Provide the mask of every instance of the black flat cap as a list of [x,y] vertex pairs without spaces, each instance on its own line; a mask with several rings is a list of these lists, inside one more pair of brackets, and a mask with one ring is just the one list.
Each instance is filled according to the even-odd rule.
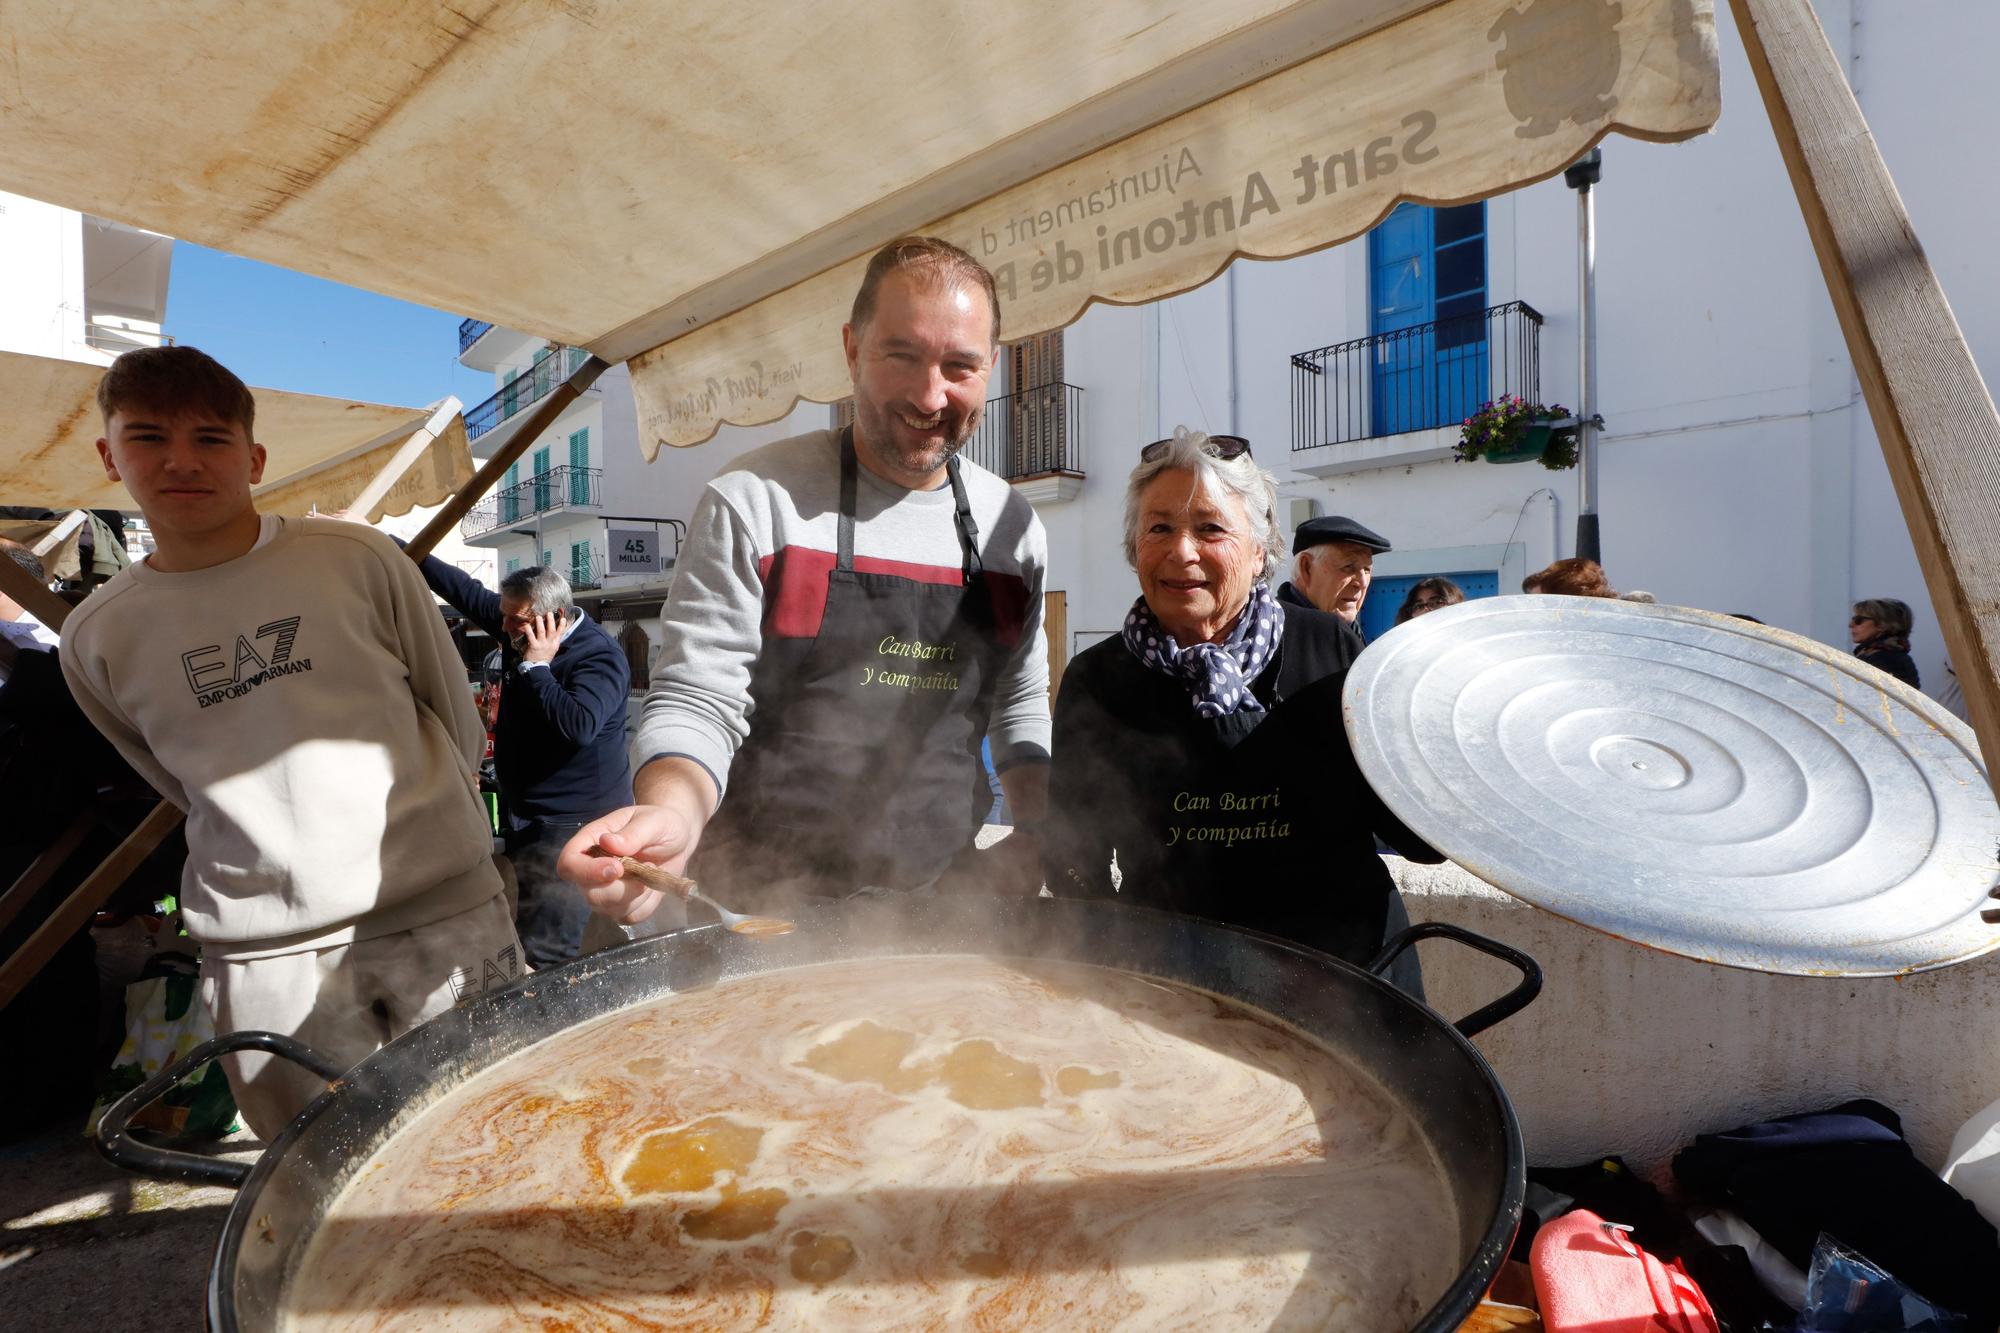
[[1359,545],[1379,554],[1392,550],[1391,542],[1351,518],[1335,515],[1312,518],[1300,524],[1296,531],[1292,550],[1294,555],[1320,544],[1338,542]]

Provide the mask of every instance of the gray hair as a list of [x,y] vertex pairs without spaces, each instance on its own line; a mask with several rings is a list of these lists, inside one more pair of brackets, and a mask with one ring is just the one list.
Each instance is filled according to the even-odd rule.
[[1260,581],[1272,578],[1282,566],[1284,551],[1277,516],[1276,478],[1259,467],[1247,452],[1230,461],[1219,458],[1206,447],[1209,435],[1180,426],[1155,459],[1141,461],[1128,477],[1124,532],[1124,549],[1128,564],[1136,569],[1141,493],[1160,474],[1176,470],[1193,473],[1200,492],[1214,499],[1232,497],[1241,502],[1253,541],[1263,550],[1264,558]]
[[534,615],[554,614],[569,611],[574,604],[570,582],[557,570],[542,566],[531,566],[511,572],[502,579],[499,589],[501,596],[524,598],[528,601],[528,613]]

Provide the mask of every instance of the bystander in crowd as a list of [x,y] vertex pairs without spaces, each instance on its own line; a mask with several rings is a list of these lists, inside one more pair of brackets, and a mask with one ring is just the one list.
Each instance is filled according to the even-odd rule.
[[1585,558],[1571,558],[1556,561],[1545,568],[1526,577],[1522,584],[1522,593],[1564,595],[1588,597],[1613,598],[1619,596],[1610,585],[1603,569],[1596,561]]
[[1398,626],[1426,613],[1464,602],[1464,591],[1450,579],[1442,576],[1432,576],[1420,580],[1410,588],[1396,614],[1394,622]]
[[1910,653],[1910,637],[1913,620],[1911,608],[1903,601],[1890,598],[1863,599],[1854,604],[1849,626],[1854,655],[1914,688],[1921,688],[1919,672]]

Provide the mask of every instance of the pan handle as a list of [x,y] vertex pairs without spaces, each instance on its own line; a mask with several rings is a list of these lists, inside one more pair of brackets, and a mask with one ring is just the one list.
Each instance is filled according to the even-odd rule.
[[1460,1034],[1469,1038],[1523,1009],[1541,992],[1544,975],[1537,962],[1525,953],[1458,926],[1442,922],[1426,922],[1409,927],[1393,937],[1367,966],[1369,973],[1382,977],[1396,958],[1420,940],[1428,938],[1447,938],[1507,963],[1521,972],[1521,981],[1511,990],[1454,1024]]
[[141,1174],[196,1183],[241,1187],[253,1168],[250,1164],[157,1147],[140,1142],[129,1133],[129,1122],[140,1111],[193,1071],[227,1053],[256,1049],[289,1060],[333,1082],[347,1072],[330,1059],[291,1037],[267,1031],[245,1030],[220,1035],[203,1042],[112,1104],[99,1122],[97,1138],[99,1152],[116,1165]]

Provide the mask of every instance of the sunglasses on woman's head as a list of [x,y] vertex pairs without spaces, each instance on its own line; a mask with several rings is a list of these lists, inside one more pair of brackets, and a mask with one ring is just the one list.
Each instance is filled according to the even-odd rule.
[[[1212,434],[1207,436],[1202,446],[1207,453],[1226,462],[1250,453],[1250,443],[1246,438],[1235,435]],[[1156,441],[1143,447],[1140,455],[1143,462],[1152,462],[1163,456],[1167,448],[1175,441],[1171,438]]]

